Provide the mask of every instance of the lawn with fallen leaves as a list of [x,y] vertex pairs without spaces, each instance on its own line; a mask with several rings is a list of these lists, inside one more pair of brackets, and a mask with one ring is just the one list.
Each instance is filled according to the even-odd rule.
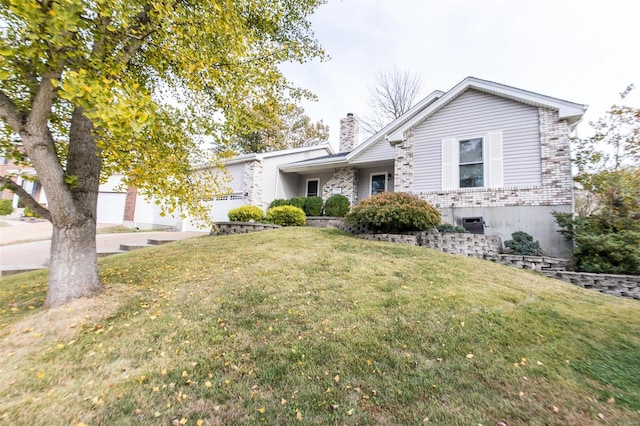
[[361,240],[335,230],[311,228],[287,228],[233,236],[202,237],[101,259],[99,272],[108,291],[102,296],[50,310],[40,308],[46,289],[45,272],[26,273],[0,279],[0,423],[21,425],[156,425],[305,424],[389,425],[406,424],[470,425],[638,425],[640,420],[640,302],[602,295],[530,272],[417,247]]

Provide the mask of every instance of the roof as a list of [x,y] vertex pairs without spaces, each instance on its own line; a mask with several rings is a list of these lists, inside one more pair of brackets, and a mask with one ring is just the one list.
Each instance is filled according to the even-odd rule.
[[323,145],[320,145],[282,150],[262,153],[253,153],[240,155],[232,158],[225,163],[227,165],[242,163],[255,160],[261,160],[268,158],[293,154],[323,149],[330,155],[327,156],[333,155],[333,149],[328,143]]

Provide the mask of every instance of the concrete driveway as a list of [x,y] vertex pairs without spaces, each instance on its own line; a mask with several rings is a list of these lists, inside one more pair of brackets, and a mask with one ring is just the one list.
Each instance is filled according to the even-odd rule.
[[[52,225],[46,221],[29,222],[16,219],[10,219],[0,218],[2,222],[9,225],[0,227],[0,271],[3,275],[7,275],[9,271],[39,269],[48,266],[52,229]],[[207,234],[199,232],[147,232],[100,234],[96,235],[97,250],[99,254],[118,252],[121,244],[134,245],[145,245],[148,239],[165,240],[179,240]],[[99,224],[98,228],[114,226],[113,224]]]

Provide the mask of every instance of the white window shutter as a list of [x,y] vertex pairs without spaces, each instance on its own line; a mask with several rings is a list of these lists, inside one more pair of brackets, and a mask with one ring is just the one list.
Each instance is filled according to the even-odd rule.
[[487,156],[485,157],[486,167],[488,167],[487,174],[488,181],[486,186],[492,188],[504,187],[503,166],[503,153],[502,132],[497,132],[489,132],[487,137],[488,141],[486,145],[487,151]]
[[454,138],[442,139],[442,190],[458,189],[457,176],[457,168],[459,160],[456,155],[458,151],[457,146],[458,141]]

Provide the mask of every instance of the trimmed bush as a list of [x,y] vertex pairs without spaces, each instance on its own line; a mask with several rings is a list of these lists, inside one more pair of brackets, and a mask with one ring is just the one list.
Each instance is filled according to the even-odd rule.
[[509,252],[513,254],[524,255],[530,255],[534,256],[543,254],[538,241],[534,241],[533,237],[527,233],[522,231],[518,231],[511,234],[512,240],[508,240],[504,242],[505,247],[509,248]]
[[427,202],[409,194],[401,193],[386,192],[375,195],[364,200],[352,207],[345,217],[345,224],[365,225],[373,232],[393,233],[416,231],[426,231],[441,223],[441,214]]
[[323,201],[321,197],[314,196],[316,197],[307,197],[305,200],[304,211],[307,216],[321,216],[322,212]]
[[270,203],[269,208],[282,206],[286,205],[290,205],[288,200],[284,199],[275,199]]
[[466,229],[462,227],[453,225],[448,223],[443,223],[439,225],[438,224],[437,228],[439,232],[444,233],[468,233],[470,232]]
[[345,196],[340,194],[335,194],[330,196],[325,203],[324,210],[326,216],[337,217],[343,217],[348,213],[350,206],[349,199]]
[[256,206],[243,206],[233,209],[228,212],[229,221],[248,222],[253,221],[255,222],[263,220],[264,216],[264,212],[260,207]]
[[289,205],[297,207],[303,210],[304,211],[306,201],[306,197],[294,197],[287,201],[287,205]]
[[286,205],[271,208],[268,210],[266,218],[268,222],[282,226],[304,226],[306,223],[306,216],[304,212],[301,208],[294,206]]
[[13,209],[12,200],[8,199],[2,199],[4,200],[0,200],[0,215],[8,215],[12,213]]
[[26,218],[27,217],[39,218],[40,216],[29,208],[27,205],[24,209],[23,214]]

